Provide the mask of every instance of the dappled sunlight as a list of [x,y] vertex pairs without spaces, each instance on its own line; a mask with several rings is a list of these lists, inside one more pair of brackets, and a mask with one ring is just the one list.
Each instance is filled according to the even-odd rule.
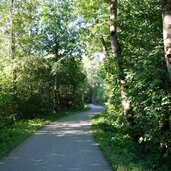
[[10,157],[7,157],[7,161],[0,163],[0,168],[6,165],[10,165],[13,169],[16,165],[20,166],[22,165],[25,169],[24,171],[38,170],[43,171],[48,171],[46,170],[55,171],[57,170],[68,171],[86,170],[91,171],[111,171],[111,170],[98,148],[98,144],[94,140],[91,134],[91,118],[104,109],[97,106],[91,105],[92,109],[89,111],[80,113],[66,117],[60,120],[49,125],[37,132],[17,150],[17,155],[15,151]]
[[34,133],[37,135],[41,135],[46,134],[60,136],[71,135],[69,136],[76,135],[83,135],[90,134],[90,128],[89,130],[91,123],[87,121],[88,122],[84,121],[79,121],[81,122],[70,122],[60,123],[60,122],[54,125],[50,125],[50,127],[43,129],[42,130],[37,132],[38,133]]
[[[51,135],[55,135],[59,137],[64,136],[84,135],[90,135],[91,133],[90,127],[91,125],[91,118],[98,114],[97,110],[99,111],[103,111],[104,109],[104,108],[100,106],[96,106],[91,104],[89,105],[92,109],[91,112],[84,112],[75,119],[77,120],[71,121],[65,121],[65,119],[62,120],[56,123],[56,122],[43,129],[34,134],[39,135],[45,135],[43,134]],[[70,116],[72,120],[72,118],[74,116]],[[64,121],[66,122],[63,122]]]

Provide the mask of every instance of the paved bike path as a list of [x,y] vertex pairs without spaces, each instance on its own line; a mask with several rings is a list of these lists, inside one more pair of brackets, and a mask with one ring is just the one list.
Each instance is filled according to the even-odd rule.
[[91,129],[91,118],[105,109],[99,106],[91,105],[91,110],[84,112],[79,113],[65,117],[56,122],[54,122],[37,132],[18,147],[7,157],[0,161],[0,171],[112,171],[109,165],[104,158],[95,141],[92,136]]

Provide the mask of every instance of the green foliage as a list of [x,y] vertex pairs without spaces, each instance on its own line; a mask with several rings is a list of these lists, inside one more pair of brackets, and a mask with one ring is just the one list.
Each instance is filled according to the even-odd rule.
[[[132,105],[134,125],[133,127],[128,127],[128,133],[135,138],[135,140],[140,142],[143,147],[145,151],[156,154],[156,158],[158,160],[164,165],[168,162],[169,158],[165,157],[170,155],[170,111],[170,88],[168,85],[170,84],[167,77],[167,73],[164,61],[164,56],[162,52],[162,29],[161,16],[158,2],[154,1],[144,1],[143,5],[133,1],[121,4],[120,2],[120,7],[119,7],[122,12],[118,18],[119,34],[120,39],[123,49],[124,63],[123,63],[125,70],[127,80],[129,95],[130,100],[131,98]],[[132,3],[134,3],[134,8],[132,8]],[[125,36],[127,36],[127,41],[125,41]],[[158,157],[157,150],[160,154]],[[127,30],[124,30],[126,26]]]
[[1,157],[8,153],[13,149],[25,139],[38,129],[39,129],[43,126],[48,123],[47,121],[40,119],[37,119],[33,120],[21,121],[14,125],[10,126],[7,127],[1,130],[0,141],[0,157]]
[[91,103],[104,104],[106,97],[104,93],[104,78],[105,76],[104,71],[105,73],[104,68],[102,60],[99,60],[98,57],[93,57],[95,58],[91,59],[88,57],[84,57],[83,59],[84,69],[87,76],[87,84],[88,82],[87,89],[87,94],[85,98],[86,102]]
[[[151,169],[154,163],[154,168],[160,169],[169,166],[171,153],[171,145],[170,138],[171,124],[170,120],[171,116],[171,96],[170,82],[168,78],[164,56],[163,50],[162,31],[162,18],[159,1],[151,0],[144,0],[140,2],[136,0],[118,1],[118,14],[116,23],[117,27],[117,33],[121,48],[122,62],[120,60],[126,80],[127,99],[131,101],[131,109],[127,116],[122,115],[123,111],[121,103],[121,91],[118,82],[118,78],[119,72],[116,63],[116,59],[110,54],[111,50],[110,44],[109,25],[104,25],[102,24],[110,21],[106,16],[107,13],[109,17],[109,11],[105,11],[110,4],[110,1],[97,1],[94,2],[90,1],[79,1],[78,4],[81,4],[82,8],[78,10],[88,24],[90,42],[88,46],[88,51],[92,54],[101,51],[107,53],[104,61],[104,65],[106,72],[105,87],[105,91],[108,97],[109,97],[106,104],[108,115],[111,116],[111,121],[107,120],[109,125],[117,125],[121,127],[121,131],[135,141],[135,144],[140,148],[147,158],[151,156],[149,160],[152,160],[149,167]],[[111,135],[106,133],[104,138],[109,139]],[[98,29],[98,24],[102,25],[100,29]],[[114,146],[118,145],[113,142]],[[115,149],[112,149],[114,154]],[[102,43],[102,37],[104,41]],[[121,134],[120,131],[118,136]]]
[[[162,19],[159,1],[151,0],[143,0],[140,2],[136,0],[118,1],[118,17],[115,23],[117,26],[117,35],[121,46],[122,58],[120,61],[126,81],[127,98],[131,103],[131,109],[128,115],[122,115],[123,111],[121,103],[121,92],[118,80],[119,73],[116,60],[111,54],[109,27],[109,9],[110,1],[88,0],[71,1],[35,0],[26,1],[16,0],[13,5],[8,1],[2,0],[0,6],[0,118],[0,130],[22,119],[39,118],[53,111],[59,111],[65,109],[77,109],[83,107],[86,87],[86,77],[83,71],[81,56],[88,56],[94,60],[86,61],[85,67],[88,84],[88,97],[92,96],[94,102],[103,102],[108,98],[106,104],[108,115],[102,123],[98,123],[97,129],[101,132],[107,134],[99,136],[105,137],[102,142],[109,151],[115,151],[116,146],[120,147],[116,155],[126,158],[124,165],[128,165],[128,169],[138,167],[134,162],[137,156],[135,148],[138,147],[140,152],[152,162],[143,161],[151,168],[155,168],[159,169],[169,165],[171,154],[171,90],[164,59],[162,37]],[[106,57],[103,62],[96,57],[102,55]],[[119,160],[121,170],[125,170],[123,164]],[[125,147],[129,147],[130,151]]]
[[[2,1],[0,5],[0,76],[0,130],[23,119],[39,118],[54,111],[55,104],[59,110],[70,109],[80,109],[84,107],[85,77],[83,73],[81,57],[81,52],[79,40],[79,34],[78,30],[74,30],[73,21],[77,19],[74,12],[72,14],[73,2],[69,1],[51,1],[33,0],[27,1],[15,0],[12,5],[10,1]],[[59,99],[55,101],[55,95]],[[56,93],[56,89],[58,89],[58,94]]]
[[77,108],[75,109],[82,108],[84,105],[84,93],[85,89],[84,84],[86,83],[85,80],[85,74],[83,74],[82,70],[81,61],[79,58],[69,57],[71,58],[65,57],[64,57],[55,62],[52,68],[52,73],[53,75],[57,75],[57,79],[60,83],[59,91],[59,95],[61,99],[60,105],[64,108],[73,108],[71,109]]
[[113,122],[113,116],[109,116],[108,114],[104,113],[93,118],[93,126],[92,126],[94,137],[95,135],[96,140],[99,144],[99,146],[105,156],[111,165],[113,169],[113,170],[122,171],[141,171],[160,170],[170,170],[167,166],[163,166],[158,169],[156,169],[157,164],[154,160],[154,158],[157,158],[155,154],[147,155],[144,152],[134,141],[128,134],[124,132],[123,128],[116,122]]
[[138,166],[138,163],[136,166],[136,163],[138,159],[138,155],[135,148],[135,145],[129,136],[125,134],[125,135],[121,132],[120,128],[115,126],[110,123],[110,119],[108,118],[106,114],[96,116],[93,121],[93,125],[92,129],[97,142],[100,144],[100,147],[102,151],[110,163],[113,169],[116,170],[141,170],[141,165]]
[[28,137],[41,128],[46,125],[50,123],[58,120],[63,117],[79,112],[85,111],[89,109],[89,107],[85,106],[84,107],[84,108],[80,110],[69,110],[54,114],[50,114],[42,117],[38,119],[24,120],[22,120],[12,125],[9,125],[5,127],[4,126],[2,130],[0,127],[1,130],[0,139],[0,158],[6,155],[7,154],[18,145]]

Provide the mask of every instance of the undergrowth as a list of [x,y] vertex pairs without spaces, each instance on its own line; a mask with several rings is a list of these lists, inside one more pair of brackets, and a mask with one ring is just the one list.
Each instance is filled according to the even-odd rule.
[[99,145],[100,148],[106,158],[109,162],[111,166],[114,171],[150,171],[154,170],[161,171],[168,171],[170,170],[166,166],[162,166],[158,168],[156,168],[157,163],[155,163],[155,158],[156,158],[155,154],[150,154],[146,155],[138,144],[136,144],[130,136],[123,131],[121,126],[117,125],[116,123],[112,121],[112,117],[108,115],[105,113],[102,114],[94,117],[92,125],[93,133],[96,140]]
[[84,109],[79,110],[75,110],[65,111],[58,113],[45,116],[41,118],[39,118],[28,120],[23,120],[19,121],[14,124],[1,128],[0,133],[0,157],[2,157],[6,155],[13,149],[26,139],[28,137],[38,130],[39,129],[50,123],[54,121],[56,121],[61,118],[75,113],[78,112],[86,111],[86,110],[90,109],[90,108],[86,106]]

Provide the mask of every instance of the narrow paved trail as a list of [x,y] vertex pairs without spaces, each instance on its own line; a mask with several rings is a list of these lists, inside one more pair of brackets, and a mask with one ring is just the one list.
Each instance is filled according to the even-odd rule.
[[112,171],[109,165],[104,158],[95,141],[92,136],[91,129],[91,118],[105,109],[96,105],[91,105],[91,110],[85,112],[79,113],[63,118],[60,120],[49,125],[37,132],[18,147],[7,157],[0,161],[0,171]]

